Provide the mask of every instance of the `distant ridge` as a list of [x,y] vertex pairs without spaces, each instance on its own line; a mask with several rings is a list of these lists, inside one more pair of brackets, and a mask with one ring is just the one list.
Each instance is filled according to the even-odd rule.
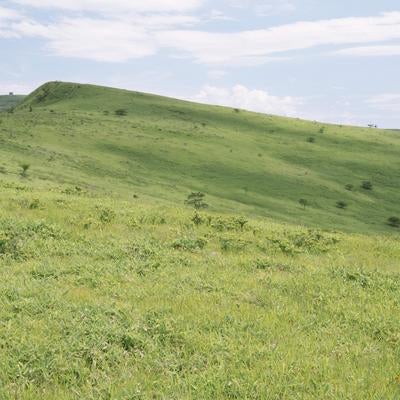
[[20,103],[27,96],[19,95],[0,95],[0,112],[5,111],[11,109]]

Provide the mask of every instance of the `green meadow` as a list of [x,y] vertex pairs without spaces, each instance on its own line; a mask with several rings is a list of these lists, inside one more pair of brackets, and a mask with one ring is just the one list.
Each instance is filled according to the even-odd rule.
[[[145,94],[95,86],[52,82],[43,86],[24,99],[10,112],[0,112],[0,399],[280,399],[396,400],[400,398],[400,229],[387,219],[400,217],[400,135],[394,131],[330,125],[187,102]],[[202,192],[209,208],[197,210],[184,202],[191,192]]]

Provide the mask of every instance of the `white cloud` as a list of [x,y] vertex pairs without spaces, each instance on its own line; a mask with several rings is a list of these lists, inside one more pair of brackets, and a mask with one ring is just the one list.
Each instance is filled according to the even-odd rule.
[[216,9],[212,9],[209,15],[209,19],[212,20],[220,20],[231,21],[235,19],[226,15],[221,11]]
[[393,56],[400,55],[400,45],[381,45],[377,46],[365,46],[348,48],[339,50],[332,53],[330,53],[334,55],[353,56],[359,57],[362,56],[368,57]]
[[158,14],[154,15],[146,15],[126,16],[122,18],[105,19],[97,18],[64,18],[55,23],[44,25],[24,18],[12,24],[12,31],[14,35],[22,36],[39,37],[46,39],[47,43],[46,47],[55,55],[66,57],[86,59],[105,62],[122,62],[137,58],[141,58],[155,54],[159,50],[159,45],[155,39],[153,33],[154,25],[161,29],[169,29],[178,26],[190,26],[198,21],[195,17],[180,15],[171,15]]
[[255,7],[255,11],[257,15],[264,16],[269,16],[282,14],[286,14],[294,12],[296,8],[292,1],[286,0],[270,0],[268,1],[258,1]]
[[248,60],[261,62],[268,60],[268,56],[278,53],[311,48],[326,45],[339,45],[385,41],[400,38],[400,12],[392,12],[373,17],[346,18],[308,22],[300,22],[259,30],[254,30],[231,33],[217,33],[191,30],[187,31],[166,31],[158,34],[158,39],[162,46],[175,48],[179,51],[189,54],[197,61],[208,64],[229,63],[236,63]]
[[398,114],[400,111],[400,93],[387,93],[383,94],[380,94],[367,99],[366,103],[372,108],[382,111],[386,111]]
[[141,27],[136,27],[132,24],[128,24],[118,21],[79,19],[66,19],[60,24],[49,28],[52,39],[49,44],[49,46],[55,54],[66,57],[71,57],[86,58],[99,61],[123,62],[133,58],[139,58],[151,55],[155,53],[157,49],[151,36]]
[[13,22],[21,18],[20,14],[14,10],[0,6],[0,38],[8,38],[17,37],[16,33],[12,31],[11,25]]
[[217,80],[222,78],[226,75],[226,71],[222,70],[211,70],[209,71],[208,72],[208,77],[213,80]]
[[[201,20],[198,16],[180,14],[184,10],[188,10],[200,5],[203,0],[116,0],[112,2],[113,12],[105,18],[89,16],[85,13],[77,17],[65,17],[50,23],[42,23],[20,15],[15,11],[0,7],[0,37],[39,37],[46,40],[46,47],[55,55],[111,62],[122,62],[155,54],[162,49],[170,49],[171,56],[190,58],[199,63],[214,65],[213,69],[231,66],[237,67],[258,65],[268,62],[289,58],[281,53],[321,46],[336,45],[354,45],[369,44],[369,46],[340,50],[336,53],[342,54],[351,53],[361,55],[365,53],[379,55],[398,52],[398,46],[377,46],[377,42],[400,39],[400,12],[385,13],[374,17],[345,18],[307,22],[300,22],[263,29],[233,32],[211,32],[196,30],[191,28]],[[94,10],[96,5],[98,12],[112,4],[109,0],[68,0],[57,2],[53,0],[13,0],[21,3],[39,6],[55,6],[73,10]]]
[[12,9],[0,6],[0,21],[4,21],[18,19],[20,15],[19,14],[18,12]]
[[195,9],[201,5],[204,0],[111,0],[38,0],[12,0],[16,3],[41,8],[55,8],[67,10],[78,11],[105,12],[117,13],[124,12],[131,12],[135,13],[140,12],[183,12]]
[[302,99],[289,96],[274,96],[263,90],[253,90],[241,85],[236,85],[231,88],[226,88],[211,86],[207,85],[196,95],[189,99],[197,102],[227,106],[264,113],[286,115],[299,115],[298,107],[302,104]]
[[227,0],[228,4],[234,7],[242,9],[249,9],[254,10],[255,13],[260,16],[266,16],[293,12],[296,8],[291,0]]

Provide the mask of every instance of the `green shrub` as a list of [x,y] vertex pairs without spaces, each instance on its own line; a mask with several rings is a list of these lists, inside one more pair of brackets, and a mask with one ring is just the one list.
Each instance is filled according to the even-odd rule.
[[191,219],[192,222],[197,226],[202,224],[203,222],[204,224],[204,220],[197,211]]
[[212,228],[220,232],[229,231],[242,231],[245,227],[245,225],[249,222],[243,217],[235,217],[227,218],[219,217],[213,218],[209,217],[210,219],[209,223]]
[[245,249],[247,247],[248,243],[245,241],[240,239],[226,238],[220,238],[220,246],[221,250],[226,251],[241,251]]
[[353,191],[354,187],[354,185],[350,184],[346,184],[345,187],[345,189],[349,191]]
[[339,201],[336,203],[336,207],[340,209],[346,209],[348,206],[349,205],[345,202],[343,201]]
[[190,251],[201,250],[206,246],[207,242],[205,239],[201,238],[179,238],[181,239],[177,239],[173,242],[172,247],[177,250],[183,250]]
[[388,218],[387,223],[388,225],[392,227],[399,228],[400,226],[400,218],[398,217],[393,216],[393,217]]
[[306,208],[309,204],[308,200],[304,199],[299,199],[299,203],[305,210]]
[[369,181],[363,181],[361,185],[361,188],[365,190],[372,190],[373,188],[373,186],[371,182]]
[[33,199],[31,203],[29,205],[29,209],[38,209],[40,204],[39,199]]
[[0,256],[7,256],[15,260],[22,260],[27,258],[29,254],[28,247],[28,243],[35,243],[35,247],[37,248],[37,241],[44,240],[50,240],[59,239],[65,236],[65,234],[55,226],[47,224],[41,221],[37,221],[24,223],[16,223],[16,221],[10,220],[0,221]]
[[114,219],[116,215],[114,211],[108,208],[104,208],[106,209],[102,209],[99,216],[101,222],[105,224],[105,223],[109,223]]
[[26,163],[22,163],[21,165],[21,169],[20,176],[23,177],[27,177],[29,168],[30,168],[30,164]]
[[115,111],[115,115],[120,116],[126,116],[127,114],[127,110],[123,109],[118,109]]
[[316,141],[315,137],[308,137],[307,140],[308,143],[314,143]]
[[330,248],[339,242],[340,238],[334,234],[323,233],[317,230],[307,229],[309,230],[296,232],[283,232],[282,234],[274,236],[268,238],[269,242],[273,244],[277,248],[284,253],[292,255],[298,253],[324,253],[330,250]]

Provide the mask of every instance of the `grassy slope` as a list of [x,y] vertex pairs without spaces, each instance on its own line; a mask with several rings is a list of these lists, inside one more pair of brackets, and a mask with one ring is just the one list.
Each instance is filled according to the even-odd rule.
[[[397,229],[392,236],[371,231],[385,228],[380,219],[390,211],[397,212],[389,182],[395,181],[397,171],[392,172],[398,137],[387,132],[331,127],[319,135],[320,125],[174,101],[157,97],[86,86],[57,85],[47,98],[37,105],[37,94],[27,99],[24,108],[0,117],[1,162],[0,195],[0,399],[40,400],[45,399],[300,399],[353,400],[398,399],[400,395],[400,303],[400,243]],[[317,196],[331,205],[334,191],[360,201],[357,215],[351,206],[346,217],[336,217],[335,212],[316,208],[305,212],[284,198],[300,197],[297,192],[307,180],[302,197]],[[374,171],[386,171],[374,177],[375,189],[372,193],[342,192],[340,171],[353,180],[358,162],[367,167],[366,179]],[[181,206],[184,195],[192,188],[210,192],[213,208],[203,214],[200,226],[192,223],[193,211]],[[302,221],[323,226],[349,224],[348,230],[363,230],[369,233],[326,233],[257,217],[263,213],[296,223]],[[335,165],[320,167],[325,173],[314,172],[317,157],[333,158],[333,148],[346,140],[353,140],[355,150],[353,172],[345,171],[347,145],[337,152]],[[280,179],[268,178],[269,192],[257,188],[257,180],[272,175],[273,170]],[[20,178],[18,165],[25,160],[33,164],[26,178]],[[290,173],[307,160],[307,179]],[[239,213],[254,214],[242,230],[237,221]],[[122,107],[129,109],[128,117],[116,118],[111,112]],[[314,144],[304,142],[312,128],[318,141]],[[359,223],[359,216],[370,210],[369,224]],[[237,184],[249,186],[247,196],[235,190]],[[241,196],[260,205],[240,205]],[[70,101],[56,102],[55,98],[69,94]],[[293,142],[303,153],[290,148]],[[373,207],[378,201],[383,211]],[[323,150],[322,142],[332,151]],[[271,190],[277,184],[278,194]]]
[[15,95],[11,96],[7,95],[0,95],[0,112],[2,111],[9,110],[9,109],[14,107],[22,101],[25,97],[26,96],[20,95]]
[[[396,132],[336,126],[264,115],[218,107],[201,105],[155,96],[95,86],[58,83],[50,83],[29,96],[15,114],[1,117],[1,159],[8,172],[16,173],[20,162],[26,161],[32,164],[32,176],[111,190],[128,199],[134,193],[180,204],[191,189],[205,191],[214,210],[239,210],[249,215],[271,217],[277,220],[359,232],[389,231],[385,223],[389,216],[399,214],[400,136]],[[374,185],[374,190],[370,192],[360,189],[360,182],[369,179]],[[312,206],[305,211],[297,204],[300,198],[307,198]],[[334,206],[341,199],[349,204],[347,211],[339,210]],[[114,116],[115,109],[127,109],[127,117]],[[345,190],[345,184],[353,184],[356,189],[352,192]],[[310,136],[315,137],[315,143],[306,142]],[[34,108],[32,113],[27,111],[30,105]]]

